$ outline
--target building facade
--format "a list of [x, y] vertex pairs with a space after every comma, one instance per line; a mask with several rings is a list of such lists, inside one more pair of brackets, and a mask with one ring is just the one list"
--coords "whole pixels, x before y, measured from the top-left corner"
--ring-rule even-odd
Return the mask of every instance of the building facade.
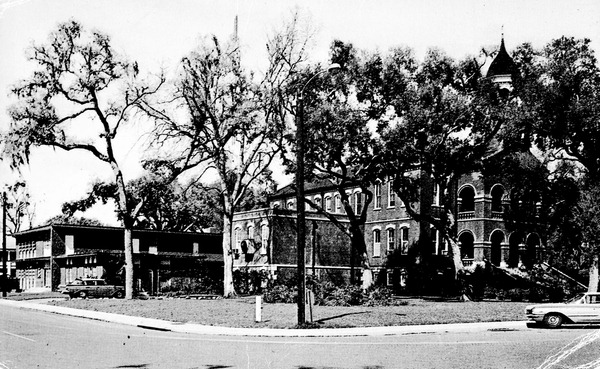
[[[458, 238], [464, 265], [487, 261], [498, 267], [528, 266], [542, 259], [544, 254], [543, 237], [538, 216], [540, 204], [539, 199], [532, 202], [517, 198], [517, 192], [506, 181], [484, 177], [482, 173], [474, 172], [457, 179], [449, 195], [455, 203], [454, 215], [457, 220]], [[390, 181], [381, 181], [372, 186], [373, 200], [368, 206], [364, 232], [369, 262], [377, 279], [393, 284], [405, 285], [411, 247], [420, 243], [427, 253], [442, 257], [448, 254], [448, 245], [440, 239], [439, 232], [427, 224], [422, 224], [409, 216], [405, 207], [394, 192]], [[235, 267], [259, 268], [278, 271], [296, 268], [296, 193], [289, 185], [269, 198], [269, 208], [240, 213], [234, 216], [234, 237], [236, 258]], [[317, 274], [321, 271], [339, 271], [346, 275], [351, 269], [351, 239], [328, 219], [307, 205], [306, 214], [306, 249], [307, 270]], [[306, 198], [333, 215], [342, 224], [349, 224], [338, 190], [330, 183], [322, 182], [305, 184]], [[512, 88], [511, 81], [516, 68], [502, 41], [499, 52], [490, 65], [487, 76], [502, 92]], [[428, 211], [433, 214], [440, 210], [441, 196], [435, 183], [421, 176], [420, 196], [416, 211]], [[350, 186], [345, 189], [356, 214], [366, 205], [360, 188]], [[508, 219], [521, 209], [528, 208], [527, 217], [519, 222]], [[530, 152], [516, 154], [530, 160], [536, 160]], [[390, 259], [392, 255], [398, 261], [392, 269]], [[251, 248], [243, 246], [251, 243]]]
[[[123, 248], [124, 232], [123, 228], [53, 224], [18, 232], [13, 235], [16, 241], [16, 274], [22, 290], [37, 288], [50, 288], [54, 291], [58, 286], [82, 277], [104, 278], [111, 283], [124, 283], [124, 255]], [[222, 270], [221, 234], [178, 232], [169, 232], [146, 230], [133, 230], [133, 241], [135, 288], [154, 294], [174, 271], [191, 268], [195, 262], [202, 261], [209, 267]]]

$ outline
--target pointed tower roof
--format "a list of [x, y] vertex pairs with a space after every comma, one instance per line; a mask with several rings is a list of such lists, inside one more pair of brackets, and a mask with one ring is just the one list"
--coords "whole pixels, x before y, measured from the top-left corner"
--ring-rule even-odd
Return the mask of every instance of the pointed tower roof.
[[515, 63], [506, 50], [504, 42], [504, 37], [502, 37], [501, 43], [499, 51], [491, 63], [486, 75], [488, 78], [496, 76], [505, 75], [511, 75], [511, 76], [515, 73], [516, 69]]

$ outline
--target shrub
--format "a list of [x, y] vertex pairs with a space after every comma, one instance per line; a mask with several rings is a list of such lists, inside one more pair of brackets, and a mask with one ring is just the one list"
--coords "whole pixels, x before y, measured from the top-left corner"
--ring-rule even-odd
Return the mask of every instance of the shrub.
[[392, 294], [392, 290], [386, 287], [379, 286], [375, 286], [370, 288], [366, 291], [364, 301], [364, 305], [369, 306], [393, 306], [406, 305], [409, 303], [405, 301], [400, 301], [393, 298]]
[[262, 293], [263, 288], [267, 287], [269, 280], [269, 272], [265, 270], [255, 270], [257, 269], [249, 270], [247, 267], [242, 269], [238, 269], [233, 272], [233, 281], [236, 292], [241, 295], [246, 295]]
[[[376, 306], [399, 305], [404, 305], [407, 303], [394, 300], [392, 297], [392, 290], [386, 287], [381, 287], [375, 286], [364, 292], [359, 286], [347, 284], [339, 286], [329, 281], [323, 281], [313, 276], [307, 277], [307, 289], [312, 291], [314, 295], [313, 305], [332, 306], [354, 306], [359, 305]], [[277, 302], [286, 303], [296, 303], [297, 287], [286, 284], [277, 284], [279, 285], [270, 286], [263, 291], [264, 301], [268, 303], [273, 303]]]
[[277, 285], [266, 289], [263, 294], [264, 301], [267, 303], [296, 303], [297, 293], [297, 288], [291, 288], [285, 285]]
[[519, 288], [513, 288], [515, 289], [510, 289], [507, 294], [510, 301], [515, 302], [520, 302], [528, 300], [530, 295], [530, 291], [529, 289]]

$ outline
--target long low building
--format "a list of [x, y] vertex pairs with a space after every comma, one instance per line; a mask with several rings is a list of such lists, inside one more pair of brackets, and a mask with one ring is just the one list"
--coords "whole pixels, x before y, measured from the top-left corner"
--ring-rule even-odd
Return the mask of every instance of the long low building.
[[[16, 245], [16, 274], [22, 290], [37, 288], [49, 288], [56, 290], [59, 284], [64, 284], [78, 278], [87, 277], [104, 278], [110, 283], [124, 283], [124, 228], [56, 224], [52, 224], [15, 233]], [[199, 267], [222, 270], [223, 260], [221, 248], [222, 234], [214, 233], [170, 232], [149, 230], [133, 230], [134, 275], [136, 288], [153, 294], [158, 291], [174, 276], [185, 276], [185, 271], [193, 270]]]

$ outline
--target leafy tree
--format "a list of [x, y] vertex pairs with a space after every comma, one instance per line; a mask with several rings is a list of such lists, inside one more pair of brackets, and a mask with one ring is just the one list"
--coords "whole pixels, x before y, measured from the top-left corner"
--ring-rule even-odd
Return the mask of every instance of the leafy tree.
[[[395, 52], [376, 67], [370, 83], [376, 87], [372, 95], [365, 98], [374, 106], [383, 145], [381, 178], [391, 180], [395, 191], [404, 204], [409, 215], [418, 221], [433, 225], [440, 233], [440, 237], [449, 244], [456, 277], [463, 267], [458, 241], [455, 202], [455, 183], [462, 175], [480, 170], [484, 162], [508, 150], [511, 143], [521, 141], [511, 122], [519, 121], [517, 101], [511, 96], [502, 97], [497, 89], [481, 75], [479, 65], [472, 57], [458, 64], [439, 50], [433, 49], [428, 51], [424, 61], [419, 64], [406, 52]], [[431, 195], [422, 190], [436, 185], [439, 189], [441, 199], [439, 211], [431, 206]]]
[[124, 124], [129, 121], [131, 114], [142, 99], [154, 93], [162, 83], [162, 78], [153, 86], [145, 85], [138, 79], [138, 63], [130, 63], [118, 56], [111, 46], [109, 37], [97, 31], [86, 31], [76, 20], [58, 24], [57, 29], [51, 33], [46, 44], [34, 44], [29, 51], [28, 59], [36, 63], [38, 68], [31, 77], [16, 84], [11, 91], [18, 101], [10, 110], [11, 126], [5, 138], [5, 155], [10, 158], [14, 167], [27, 163], [32, 147], [45, 146], [70, 151], [88, 153], [111, 168], [117, 195], [117, 206], [125, 231], [124, 249], [126, 264], [126, 298], [132, 298], [133, 288], [133, 260], [131, 231], [139, 207], [131, 208], [127, 203], [127, 191], [119, 161], [114, 151], [115, 141]]
[[[298, 19], [296, 16], [286, 28], [269, 39], [267, 43], [269, 64], [263, 77], [257, 82], [253, 73], [248, 73], [241, 65], [241, 51], [236, 37], [223, 44], [215, 37], [203, 40], [199, 47], [182, 60], [181, 67], [182, 71], [173, 91], [174, 101], [185, 109], [186, 117], [178, 120], [178, 113], [167, 106], [154, 109], [149, 106], [145, 111], [156, 119], [156, 144], [162, 147], [170, 147], [170, 161], [178, 168], [186, 169], [193, 166], [199, 169], [198, 182], [207, 173], [213, 173], [218, 180], [216, 190], [221, 201], [219, 210], [223, 215], [224, 296], [234, 296], [236, 292], [233, 283], [232, 221], [234, 212], [243, 206], [245, 197], [256, 182], [269, 181], [270, 173], [268, 169], [281, 147], [282, 131], [285, 121], [285, 112], [280, 108], [282, 100], [287, 98], [284, 87], [298, 64], [304, 60], [306, 43], [298, 38]], [[193, 165], [181, 165], [182, 160], [193, 158]]]
[[596, 291], [598, 287], [598, 266], [597, 259], [600, 252], [595, 229], [600, 229], [600, 225], [594, 217], [587, 217], [584, 213], [594, 210], [593, 201], [596, 194], [595, 184], [600, 180], [600, 139], [597, 133], [600, 128], [600, 69], [589, 39], [578, 39], [564, 36], [552, 41], [540, 52], [533, 52], [528, 64], [529, 78], [523, 82], [528, 92], [522, 96], [522, 104], [532, 113], [531, 126], [535, 136], [535, 143], [543, 150], [549, 153], [555, 162], [564, 162], [573, 163], [579, 172], [575, 174], [582, 197], [574, 210], [574, 221], [586, 246], [584, 253], [590, 261], [590, 278], [589, 291]]
[[144, 198], [144, 204], [141, 209], [136, 220], [136, 228], [186, 232], [188, 231], [201, 232], [206, 228], [212, 227], [220, 228], [222, 219], [218, 211], [219, 197], [212, 191], [208, 190], [202, 186], [192, 184], [188, 186], [182, 186], [177, 182], [171, 182], [167, 184], [149, 176], [131, 182], [128, 184], [134, 197], [134, 202]]
[[[133, 228], [142, 229], [150, 229], [166, 231], [189, 231], [202, 232], [203, 228], [213, 227], [220, 228], [220, 215], [215, 211], [220, 201], [216, 194], [199, 185], [192, 183], [187, 186], [182, 186], [174, 179], [170, 173], [147, 171], [145, 175], [127, 183], [127, 202], [130, 207], [139, 206]], [[78, 211], [84, 212], [97, 203], [106, 203], [117, 200], [118, 192], [114, 183], [97, 182], [92, 185], [88, 195], [81, 199], [63, 204], [63, 214], [67, 217], [72, 217]], [[118, 211], [116, 217], [120, 217]]]
[[88, 226], [106, 226], [103, 223], [95, 219], [88, 218], [84, 217], [76, 217], [69, 215], [63, 214], [59, 214], [41, 223], [44, 225], [59, 224], [73, 225]]
[[[305, 143], [305, 179], [332, 184], [336, 190], [350, 223], [341, 222], [335, 214], [336, 209], [326, 209], [323, 203], [317, 204], [309, 199], [305, 200], [312, 208], [324, 215], [351, 240], [351, 282], [354, 282], [354, 269], [356, 256], [360, 257], [360, 262], [363, 272], [363, 288], [368, 288], [372, 282], [372, 277], [364, 234], [367, 211], [373, 197], [370, 186], [374, 183], [373, 168], [378, 158], [373, 156], [374, 148], [377, 143], [368, 127], [369, 116], [355, 101], [355, 88], [360, 72], [356, 52], [351, 44], [346, 44], [340, 41], [334, 41], [331, 47], [331, 60], [341, 66], [342, 72], [325, 75], [321, 69], [307, 68], [298, 79], [299, 89], [304, 89], [304, 109], [306, 138]], [[360, 187], [360, 193], [356, 195], [347, 193], [347, 189], [352, 186]], [[295, 160], [286, 160], [289, 169], [295, 170]], [[311, 81], [311, 86], [306, 85], [307, 81]]]

